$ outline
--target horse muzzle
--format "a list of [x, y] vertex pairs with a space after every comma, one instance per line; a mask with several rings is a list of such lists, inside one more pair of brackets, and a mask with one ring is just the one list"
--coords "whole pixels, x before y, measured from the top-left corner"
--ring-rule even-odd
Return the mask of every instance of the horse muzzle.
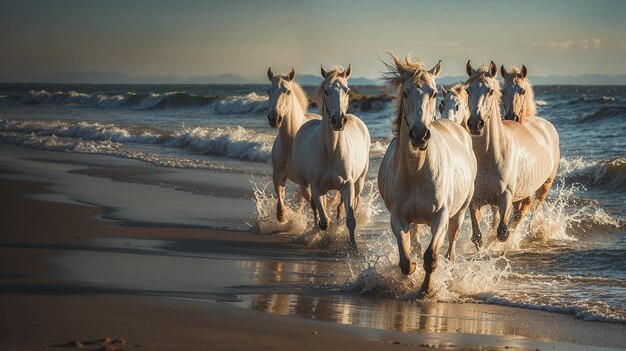
[[343, 131], [347, 122], [347, 117], [344, 115], [339, 118], [340, 119], [334, 118], [336, 117], [331, 118], [331, 124], [334, 131]]
[[269, 123], [269, 125], [274, 128], [280, 128], [283, 119], [284, 118], [276, 113], [271, 113], [267, 116]]
[[422, 151], [426, 150], [431, 134], [430, 129], [426, 128], [420, 133], [414, 132], [416, 131], [412, 128], [409, 132], [409, 138], [413, 147], [417, 148]]
[[469, 120], [468, 118], [467, 124], [472, 135], [478, 136], [482, 135], [484, 129], [485, 123], [484, 119], [482, 119], [482, 118], [477, 121], [472, 121], [471, 117]]

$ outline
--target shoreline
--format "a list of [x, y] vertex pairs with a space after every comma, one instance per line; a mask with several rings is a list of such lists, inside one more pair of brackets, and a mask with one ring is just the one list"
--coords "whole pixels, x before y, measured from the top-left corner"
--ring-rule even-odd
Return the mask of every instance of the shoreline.
[[[306, 252], [288, 243], [286, 237], [240, 232], [226, 232], [182, 226], [166, 226], [156, 223], [147, 225], [99, 220], [104, 212], [102, 208], [43, 201], [33, 198], [33, 194], [50, 193], [50, 184], [0, 179], [0, 187], [7, 203], [17, 204], [11, 207], [3, 206], [2, 216], [7, 235], [3, 235], [0, 253], [1, 272], [0, 301], [4, 317], [0, 319], [0, 345], [7, 345], [3, 349], [21, 349], [38, 348], [28, 340], [37, 335], [40, 344], [56, 345], [77, 340], [120, 336], [138, 345], [149, 345], [151, 349], [178, 347], [179, 337], [190, 341], [189, 348], [207, 348], [207, 338], [228, 335], [221, 343], [208, 344], [216, 349], [228, 346], [238, 349], [249, 349], [260, 340], [266, 340], [273, 347], [289, 344], [287, 348], [325, 344], [334, 349], [359, 347], [367, 349], [389, 348], [389, 341], [413, 347], [423, 345], [469, 349], [482, 347], [507, 345], [513, 348], [543, 348], [547, 345], [560, 349], [588, 348], [578, 343], [584, 340], [579, 333], [592, 329], [598, 331], [589, 342], [597, 347], [624, 347], [619, 338], [623, 325], [580, 321], [570, 316], [538, 311], [484, 304], [469, 304], [431, 303], [431, 320], [437, 322], [455, 320], [449, 315], [470, 316], [493, 314], [502, 320], [510, 319], [516, 335], [489, 335], [488, 328], [480, 330], [495, 321], [477, 319], [469, 323], [478, 323], [477, 333], [428, 331], [428, 324], [421, 330], [389, 331], [317, 321], [295, 316], [280, 316], [281, 312], [265, 313], [233, 307], [228, 303], [185, 297], [160, 296], [67, 278], [54, 264], [56, 257], [65, 257], [74, 252], [94, 250], [93, 240], [107, 238], [142, 238], [204, 241], [222, 254], [243, 254], [242, 250], [232, 250], [236, 243], [245, 243], [247, 250], [256, 251], [294, 249], [295, 255], [306, 256]], [[193, 318], [185, 328], [197, 331], [168, 337], [153, 345], [145, 338], [151, 332], [137, 324], [120, 330], [142, 330], [137, 334], [119, 334], [109, 323], [115, 319], [141, 320], [147, 324], [152, 318], [152, 313], [159, 315], [180, 314], [181, 318], [191, 313]], [[265, 338], [267, 331], [236, 332], [242, 318], [252, 330], [257, 325], [281, 325], [271, 337]], [[46, 318], [51, 327], [57, 319], [72, 326], [67, 332], [45, 327]], [[180, 326], [164, 324], [154, 330], [179, 330]], [[72, 319], [80, 319], [91, 328], [78, 328]], [[109, 322], [100, 322], [102, 309], [108, 310]], [[211, 331], [194, 329], [207, 324], [212, 324]], [[35, 224], [29, 218], [36, 212], [41, 219]], [[16, 172], [4, 170], [0, 175], [17, 176]], [[229, 326], [219, 319], [238, 320]], [[49, 311], [50, 317], [41, 317], [40, 311]], [[533, 337], [523, 337], [522, 334], [538, 334]], [[245, 339], [239, 347], [232, 346]], [[77, 328], [73, 337], [71, 328]], [[317, 335], [307, 328], [316, 329]], [[140, 305], [140, 311], [133, 310]]]

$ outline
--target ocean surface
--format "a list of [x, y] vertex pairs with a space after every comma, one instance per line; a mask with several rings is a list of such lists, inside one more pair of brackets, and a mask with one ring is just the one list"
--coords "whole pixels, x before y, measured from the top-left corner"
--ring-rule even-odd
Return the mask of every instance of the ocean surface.
[[[264, 85], [227, 86], [181, 85], [4, 85], [0, 86], [0, 143], [38, 150], [86, 154], [99, 154], [143, 161], [159, 167], [193, 171], [215, 170], [250, 179], [249, 195], [203, 191], [182, 181], [175, 189], [202, 195], [248, 197], [256, 209], [241, 227], [269, 234], [292, 235], [296, 241], [319, 249], [318, 256], [346, 260], [347, 269], [339, 281], [324, 282], [321, 289], [331, 295], [353, 294], [391, 301], [412, 300], [423, 276], [421, 268], [408, 279], [397, 268], [397, 248], [389, 227], [389, 216], [377, 193], [376, 176], [381, 159], [391, 138], [392, 101], [381, 96], [372, 103], [351, 105], [351, 112], [365, 120], [372, 137], [370, 171], [358, 217], [357, 237], [363, 257], [352, 262], [339, 254], [347, 236], [343, 223], [333, 226], [323, 234], [313, 227], [308, 209], [304, 214], [290, 213], [288, 224], [278, 224], [274, 218], [275, 201], [271, 184], [270, 151], [277, 132], [267, 124], [268, 103]], [[465, 221], [458, 248], [459, 258], [453, 263], [443, 259], [434, 277], [435, 300], [456, 302], [474, 301], [570, 314], [585, 320], [626, 323], [626, 86], [536, 86], [535, 93], [539, 115], [552, 122], [560, 134], [562, 157], [557, 179], [544, 206], [524, 220], [505, 243], [498, 243], [494, 233], [484, 233], [485, 247], [478, 254], [469, 239], [469, 220]], [[385, 92], [381, 87], [355, 87], [351, 90], [367, 96], [377, 96]], [[252, 307], [262, 305], [263, 295], [257, 295], [257, 300], [244, 298], [238, 303]], [[420, 241], [424, 248], [430, 240], [429, 228], [420, 228]], [[484, 209], [483, 230], [490, 224], [489, 209]], [[293, 208], [294, 188], [289, 186], [289, 207]], [[414, 252], [416, 261], [421, 263], [421, 253]], [[310, 96], [315, 87], [304, 87]]]

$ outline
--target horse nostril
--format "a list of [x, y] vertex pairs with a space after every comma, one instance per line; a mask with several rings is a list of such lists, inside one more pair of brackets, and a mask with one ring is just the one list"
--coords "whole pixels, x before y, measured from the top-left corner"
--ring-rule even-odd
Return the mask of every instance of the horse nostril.
[[425, 133], [422, 139], [424, 141], [428, 141], [430, 139], [431, 135], [430, 130], [428, 129], [426, 129]]
[[412, 128], [409, 132], [409, 137], [412, 139], [414, 139], [414, 132]]
[[482, 119], [480, 121], [479, 119], [478, 126], [477, 124], [478, 129], [482, 129], [483, 128], [485, 123], [484, 122]]
[[519, 116], [515, 116], [514, 119], [515, 122], [519, 122], [520, 120]]

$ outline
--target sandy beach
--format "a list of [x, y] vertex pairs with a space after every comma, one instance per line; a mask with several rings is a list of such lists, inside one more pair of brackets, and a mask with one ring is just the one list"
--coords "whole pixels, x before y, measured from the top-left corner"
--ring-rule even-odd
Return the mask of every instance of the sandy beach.
[[[190, 225], [138, 222], [114, 219], [123, 209], [73, 203], [65, 196], [69, 190], [51, 181], [56, 173], [114, 184], [105, 189], [124, 197], [133, 193], [119, 194], [117, 186], [148, 187], [155, 197], [163, 196], [162, 201], [167, 200], [167, 186], [138, 184], [122, 180], [139, 173], [118, 168], [94, 167], [111, 161], [104, 157], [88, 161], [77, 156], [50, 152], [43, 153], [2, 146], [3, 159], [0, 186], [3, 202], [1, 217], [3, 227], [0, 248], [0, 347], [4, 350], [33, 350], [65, 345], [96, 349], [107, 346], [114, 349], [184, 349], [239, 350], [316, 348], [377, 350], [398, 347], [416, 349], [442, 348], [453, 349], [595, 349], [624, 347], [624, 325], [583, 321], [567, 315], [500, 306], [471, 303], [448, 303], [382, 300], [343, 293], [320, 279], [321, 297], [294, 290], [290, 282], [315, 282], [315, 276], [325, 269], [334, 269], [342, 258], [319, 262], [320, 253], [293, 243], [285, 236], [259, 234], [249, 231], [217, 231]], [[39, 177], [45, 182], [32, 181]]]

